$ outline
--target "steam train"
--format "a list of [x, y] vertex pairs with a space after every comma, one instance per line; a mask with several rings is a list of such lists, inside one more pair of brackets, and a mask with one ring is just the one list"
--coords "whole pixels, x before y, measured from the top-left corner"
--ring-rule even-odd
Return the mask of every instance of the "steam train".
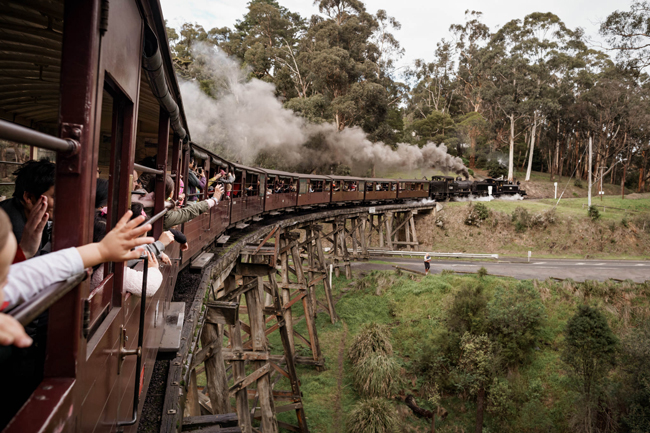
[[490, 195], [494, 197], [519, 195], [526, 196], [526, 191], [520, 187], [520, 182], [513, 182], [503, 179], [495, 179], [489, 178], [479, 181], [470, 181], [459, 177], [445, 176], [432, 176], [430, 183], [430, 198], [439, 201], [449, 200], [457, 197], [462, 198], [471, 196], [476, 197], [486, 197]]
[[[174, 199], [178, 199], [181, 178], [187, 179], [191, 157], [208, 173], [226, 167], [235, 174], [228, 197], [202, 215], [182, 225], [190, 247], [183, 253], [175, 242], [166, 252], [173, 264], [162, 267], [163, 284], [152, 298], [142, 299], [123, 291], [124, 263], [105, 264], [103, 282], [92, 288], [85, 273], [49, 288], [9, 313], [26, 326], [45, 312], [48, 316], [45, 337], [36, 352], [42, 353], [42, 365], [24, 389], [2, 389], [4, 432], [91, 432], [136, 431], [162, 339], [178, 274], [206, 249], [211, 249], [223, 234], [252, 219], [290, 209], [308, 210], [313, 207], [355, 205], [432, 198], [442, 200], [471, 194], [484, 195], [492, 185], [494, 195], [520, 192], [518, 186], [501, 181], [469, 182], [442, 176], [429, 180], [368, 179], [346, 176], [307, 175], [244, 166], [227, 161], [192, 142], [174, 69], [159, 0], [111, 0], [109, 9], [107, 0], [5, 0], [0, 18], [0, 139], [29, 146], [31, 159], [56, 156], [56, 200], [53, 215], [52, 250], [59, 250], [92, 242], [96, 176], [109, 180], [107, 224], [110, 229], [130, 207], [134, 170], [155, 177], [155, 201], [152, 218], [154, 238], [163, 232], [165, 177], [169, 173], [175, 181]], [[153, 167], [134, 164], [147, 157], [154, 157]], [[16, 348], [11, 356], [32, 356]], [[206, 198], [209, 193], [206, 187], [196, 198]], [[4, 375], [13, 375], [4, 363]]]

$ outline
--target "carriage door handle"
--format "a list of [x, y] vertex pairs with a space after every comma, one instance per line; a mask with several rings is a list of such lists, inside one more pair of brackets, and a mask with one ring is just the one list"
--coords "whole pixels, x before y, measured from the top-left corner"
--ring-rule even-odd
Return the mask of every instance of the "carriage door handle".
[[120, 328], [120, 344], [118, 364], [118, 375], [120, 375], [122, 370], [123, 364], [127, 356], [132, 356], [134, 355], [140, 358], [141, 354], [141, 347], [131, 350], [126, 350], [126, 342], [128, 341], [128, 337], [126, 334], [126, 329], [123, 324]]

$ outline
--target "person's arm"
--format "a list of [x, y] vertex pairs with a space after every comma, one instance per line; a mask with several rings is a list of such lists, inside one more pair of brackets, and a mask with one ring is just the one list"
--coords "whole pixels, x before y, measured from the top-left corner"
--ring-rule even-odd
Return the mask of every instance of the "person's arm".
[[169, 211], [165, 214], [163, 228], [167, 230], [172, 227], [189, 221], [208, 211], [210, 207], [207, 200], [205, 201], [196, 202], [181, 209], [174, 209]]
[[[125, 291], [137, 296], [142, 296], [143, 271], [138, 271], [126, 267], [124, 279], [124, 289]], [[156, 267], [148, 267], [147, 284], [147, 297], [153, 297], [155, 294], [162, 284], [163, 280], [162, 274], [156, 265]]]
[[6, 308], [15, 306], [35, 296], [44, 289], [55, 283], [65, 280], [74, 275], [83, 272], [85, 268], [89, 268], [104, 262], [122, 262], [141, 257], [142, 249], [131, 250], [139, 245], [154, 242], [153, 238], [148, 237], [142, 238], [138, 237], [152, 229], [150, 224], [138, 227], [144, 220], [143, 215], [129, 221], [132, 212], [128, 211], [102, 241], [75, 248], [69, 248], [12, 265], [7, 278], [7, 283], [4, 289], [5, 299], [8, 303]]
[[19, 246], [24, 255], [25, 259], [28, 259], [35, 256], [39, 250], [41, 243], [44, 230], [50, 215], [46, 212], [47, 208], [47, 197], [41, 196], [31, 212], [25, 224]]

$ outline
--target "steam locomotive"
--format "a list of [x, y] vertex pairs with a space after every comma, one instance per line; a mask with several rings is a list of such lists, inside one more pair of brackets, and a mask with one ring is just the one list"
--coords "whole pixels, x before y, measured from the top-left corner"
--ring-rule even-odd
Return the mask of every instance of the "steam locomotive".
[[459, 198], [472, 196], [477, 197], [486, 197], [490, 195], [494, 197], [519, 195], [526, 196], [526, 191], [520, 187], [520, 182], [513, 182], [503, 179], [496, 179], [488, 178], [481, 181], [470, 181], [461, 177], [443, 176], [432, 176], [429, 189], [430, 198], [439, 201], [443, 201], [459, 197]]

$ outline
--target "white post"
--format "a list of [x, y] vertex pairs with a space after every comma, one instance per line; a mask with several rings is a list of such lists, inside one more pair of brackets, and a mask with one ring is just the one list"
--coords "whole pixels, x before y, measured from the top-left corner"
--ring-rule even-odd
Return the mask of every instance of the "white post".
[[528, 251], [528, 261], [529, 263], [531, 258], [532, 252], [530, 251]]
[[492, 197], [492, 191], [493, 187], [492, 186], [488, 186], [488, 189], [489, 197]]
[[555, 197], [553, 198], [557, 199], [557, 191], [558, 183], [556, 182], [554, 182], [555, 193]]
[[333, 268], [333, 264], [330, 264], [330, 273], [329, 277], [330, 289], [332, 288], [332, 278]]
[[591, 143], [592, 145], [591, 133], [589, 136], [589, 181], [588, 179], [589, 184], [589, 188], [587, 191], [588, 196], [587, 201], [587, 206], [591, 207], [591, 162], [592, 154]]

